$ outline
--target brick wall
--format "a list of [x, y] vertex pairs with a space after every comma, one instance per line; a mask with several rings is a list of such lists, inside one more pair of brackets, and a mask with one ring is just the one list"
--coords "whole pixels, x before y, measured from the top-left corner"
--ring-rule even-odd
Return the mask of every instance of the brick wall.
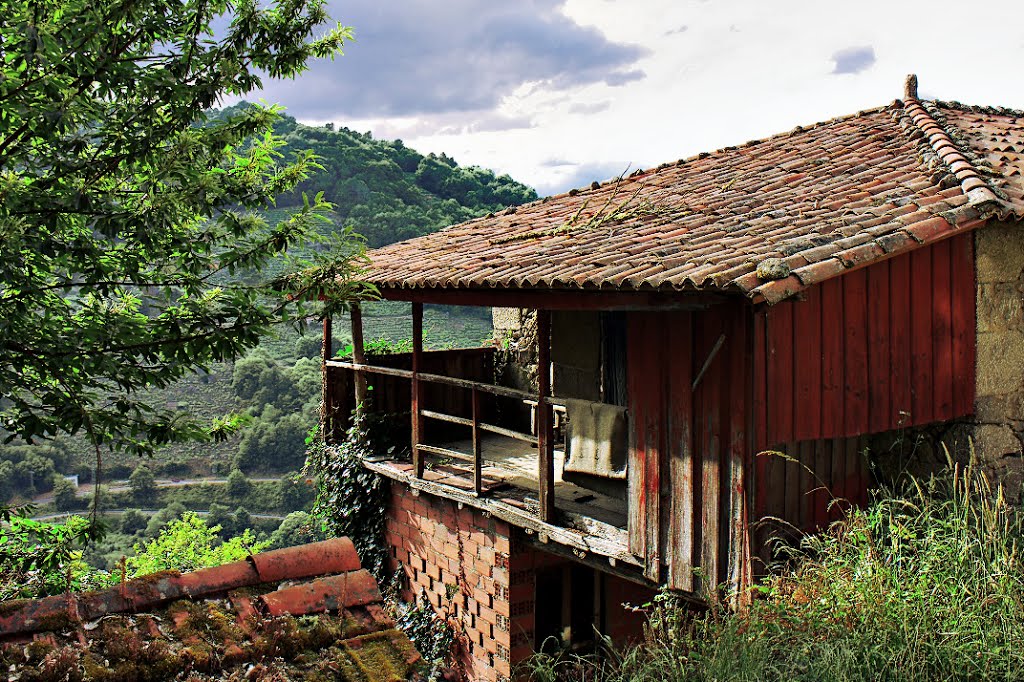
[[[425, 494], [416, 496], [407, 486], [393, 482], [386, 530], [394, 571], [401, 567], [406, 577], [401, 596], [409, 603], [423, 593], [438, 613], [452, 622], [457, 631], [456, 662], [465, 679], [474, 682], [507, 682], [515, 666], [533, 653], [536, 636], [536, 577], [539, 570], [570, 565], [569, 560], [537, 549], [523, 541], [523, 532], [468, 506], [459, 510], [457, 503]], [[642, 636], [643, 615], [623, 609], [622, 603], [641, 604], [653, 598], [654, 591], [611, 575], [604, 575], [603, 602], [599, 609], [605, 614], [606, 632], [619, 644]]]
[[506, 681], [511, 675], [509, 600], [509, 524], [486, 517], [481, 511], [466, 507], [459, 509], [457, 503], [423, 494], [418, 496], [401, 484], [392, 483], [386, 533], [392, 556], [392, 569], [402, 568], [407, 579], [401, 597], [409, 602], [424, 593], [437, 611], [455, 625], [458, 637], [456, 645], [456, 665], [468, 680], [484, 682]]

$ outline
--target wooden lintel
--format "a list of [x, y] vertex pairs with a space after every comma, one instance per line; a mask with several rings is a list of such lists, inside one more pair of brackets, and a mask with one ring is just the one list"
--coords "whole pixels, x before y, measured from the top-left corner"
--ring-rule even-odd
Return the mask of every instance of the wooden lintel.
[[555, 289], [547, 290], [527, 289], [403, 289], [381, 288], [380, 292], [382, 299], [443, 305], [506, 307], [554, 310], [702, 310], [733, 297], [721, 293], [660, 291], [608, 291], [581, 289]]

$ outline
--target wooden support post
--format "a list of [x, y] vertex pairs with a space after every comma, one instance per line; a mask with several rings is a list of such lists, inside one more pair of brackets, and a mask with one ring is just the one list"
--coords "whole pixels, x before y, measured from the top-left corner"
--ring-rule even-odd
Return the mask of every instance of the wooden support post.
[[472, 449], [474, 461], [473, 469], [474, 483], [474, 490], [477, 496], [482, 495], [482, 468], [483, 464], [480, 431], [480, 421], [481, 403], [479, 389], [473, 388], [471, 393], [472, 423]]
[[538, 368], [538, 386], [537, 425], [539, 468], [539, 499], [541, 520], [547, 523], [555, 523], [556, 514], [555, 505], [553, 439], [553, 421], [552, 406], [544, 399], [550, 396], [550, 312], [546, 310], [537, 310]]
[[421, 364], [423, 348], [422, 330], [423, 312], [423, 303], [413, 302], [412, 307], [412, 340], [413, 344], [412, 361], [411, 396], [411, 440], [412, 454], [415, 474], [417, 478], [423, 478], [424, 464], [422, 454], [419, 448], [422, 438], [422, 427], [420, 410], [422, 393], [419, 375], [422, 369]]
[[[353, 359], [356, 364], [365, 365], [364, 341], [361, 309], [359, 303], [351, 305], [351, 326], [353, 349]], [[365, 372], [357, 370], [355, 374], [355, 387], [356, 416], [359, 421], [365, 414], [367, 394], [367, 380]]]
[[327, 363], [332, 357], [332, 319], [326, 315], [323, 320], [323, 335], [321, 352], [322, 360], [321, 434], [324, 442], [329, 444], [333, 442], [334, 423], [337, 417], [332, 393], [332, 387], [329, 377]]

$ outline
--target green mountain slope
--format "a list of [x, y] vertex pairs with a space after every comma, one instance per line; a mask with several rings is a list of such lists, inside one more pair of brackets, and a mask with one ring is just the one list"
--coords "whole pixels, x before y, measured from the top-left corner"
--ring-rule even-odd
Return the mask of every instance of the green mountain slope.
[[[278, 198], [278, 209], [302, 204], [302, 193], [310, 195], [323, 191], [326, 199], [335, 205], [335, 220], [338, 226], [349, 225], [366, 238], [371, 248], [426, 234], [446, 226], [536, 199], [537, 192], [505, 175], [496, 176], [492, 171], [478, 167], [461, 167], [447, 155], [421, 154], [397, 141], [374, 140], [371, 135], [333, 126], [313, 127], [301, 124], [291, 117], [283, 115], [274, 130], [287, 144], [281, 151], [287, 155], [300, 150], [313, 150], [324, 169], [298, 186], [294, 191]], [[234, 107], [249, 106], [243, 103]]]
[[[323, 169], [291, 193], [279, 197], [277, 206], [264, 212], [271, 224], [284, 218], [307, 196], [322, 191], [335, 208], [322, 228], [324, 234], [349, 226], [366, 238], [370, 248], [435, 231], [443, 227], [538, 198], [534, 190], [506, 176], [476, 167], [462, 168], [446, 155], [423, 155], [398, 141], [384, 141], [344, 128], [306, 126], [285, 115], [274, 128], [287, 144], [281, 151], [286, 156], [301, 150], [313, 150]], [[249, 409], [255, 420], [248, 433], [224, 443], [173, 444], [159, 451], [150, 466], [161, 477], [224, 475], [235, 465], [250, 470], [289, 471], [301, 460], [304, 433], [314, 421], [319, 392], [319, 379], [315, 360], [320, 346], [316, 328], [302, 338], [286, 327], [265, 340], [254, 353], [266, 367], [251, 397], [237, 385], [251, 359], [239, 360], [240, 372], [230, 365], [214, 365], [207, 374], [193, 376], [158, 392], [168, 407], [208, 416]], [[78, 439], [61, 438], [47, 452], [0, 446], [0, 500], [50, 489], [53, 461], [59, 473], [78, 473], [87, 482], [95, 454]], [[490, 318], [486, 310], [428, 306], [425, 317], [425, 342], [428, 348], [477, 346], [490, 335]], [[411, 338], [411, 321], [408, 305], [382, 302], [365, 306], [367, 340], [382, 338], [394, 341]], [[139, 460], [123, 453], [108, 453], [103, 460], [107, 480], [126, 478]], [[347, 320], [335, 321], [336, 346], [343, 346], [350, 338]], [[250, 105], [243, 103], [218, 113]]]

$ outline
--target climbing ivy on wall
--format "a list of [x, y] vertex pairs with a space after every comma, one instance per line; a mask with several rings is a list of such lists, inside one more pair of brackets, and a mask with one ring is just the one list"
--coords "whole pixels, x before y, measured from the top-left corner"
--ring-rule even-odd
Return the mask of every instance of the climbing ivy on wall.
[[382, 440], [368, 422], [354, 419], [345, 439], [337, 445], [327, 445], [318, 433], [312, 433], [307, 440], [307, 458], [305, 472], [318, 478], [317, 493], [311, 515], [320, 522], [322, 530], [330, 535], [347, 536], [353, 541], [363, 564], [379, 581], [385, 578], [387, 552], [384, 540], [386, 501], [386, 488], [383, 479], [363, 466], [362, 458], [378, 451], [377, 444]]

